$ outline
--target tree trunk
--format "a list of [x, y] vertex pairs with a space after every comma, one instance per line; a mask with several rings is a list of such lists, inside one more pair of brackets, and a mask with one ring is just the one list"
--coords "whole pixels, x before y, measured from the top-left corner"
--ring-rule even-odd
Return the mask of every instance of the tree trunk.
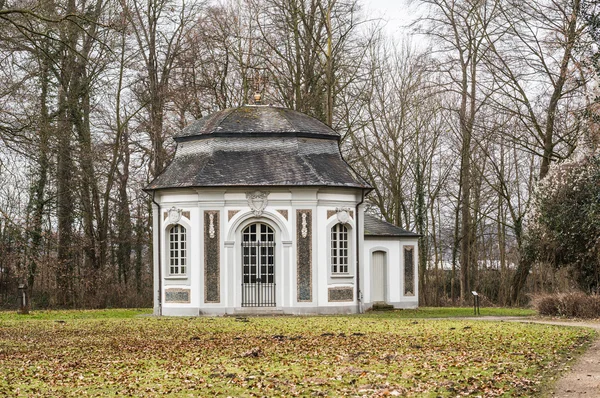
[[559, 102], [564, 94], [563, 90], [569, 71], [573, 49], [576, 43], [577, 33], [577, 21], [580, 14], [581, 4], [581, 0], [573, 0], [572, 7], [572, 12], [568, 19], [568, 24], [566, 34], [566, 41], [562, 59], [560, 65], [559, 73], [555, 83], [547, 110], [545, 132], [543, 142], [543, 150], [542, 161], [540, 167], [540, 180], [544, 178], [548, 172], [554, 152], [554, 138], [555, 120]]
[[45, 192], [48, 179], [49, 163], [49, 138], [51, 133], [50, 118], [47, 102], [48, 100], [48, 87], [50, 78], [49, 73], [49, 60], [44, 56], [39, 57], [40, 69], [40, 117], [38, 154], [37, 158], [38, 166], [35, 183], [31, 187], [27, 213], [29, 219], [28, 226], [28, 233], [31, 244], [29, 249], [28, 270], [27, 282], [31, 294], [34, 290], [35, 278], [37, 274], [38, 264], [41, 257], [43, 214], [45, 209]]

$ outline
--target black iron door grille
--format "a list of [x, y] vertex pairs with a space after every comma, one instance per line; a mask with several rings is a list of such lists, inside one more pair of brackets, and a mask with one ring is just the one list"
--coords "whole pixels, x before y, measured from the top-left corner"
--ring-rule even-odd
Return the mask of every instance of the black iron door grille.
[[275, 246], [273, 230], [266, 224], [257, 223], [249, 226], [243, 231], [242, 254], [242, 307], [276, 307], [275, 291]]

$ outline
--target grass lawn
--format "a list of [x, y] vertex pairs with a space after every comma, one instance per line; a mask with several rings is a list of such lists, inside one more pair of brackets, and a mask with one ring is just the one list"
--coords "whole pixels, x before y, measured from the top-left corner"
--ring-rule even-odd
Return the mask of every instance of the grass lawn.
[[[387, 314], [392, 317], [407, 318], [438, 318], [461, 317], [473, 317], [474, 313], [473, 308], [467, 307], [423, 307], [416, 309], [410, 309], [398, 310], [382, 313], [367, 313], [366, 316], [373, 314], [377, 317], [384, 316]], [[480, 316], [533, 316], [537, 314], [535, 310], [531, 309], [515, 308], [487, 307], [483, 308], [480, 308]]]
[[506, 396], [534, 395], [563, 362], [580, 349], [594, 336], [594, 332], [586, 329], [502, 322], [485, 322], [405, 318], [408, 311], [372, 314], [366, 316], [223, 318], [170, 318], [136, 317], [142, 310], [47, 312], [24, 317], [0, 312], [0, 396], [39, 396], [118, 395], [149, 396], [168, 394], [175, 396], [236, 396], [347, 395], [455, 396], [459, 395]]

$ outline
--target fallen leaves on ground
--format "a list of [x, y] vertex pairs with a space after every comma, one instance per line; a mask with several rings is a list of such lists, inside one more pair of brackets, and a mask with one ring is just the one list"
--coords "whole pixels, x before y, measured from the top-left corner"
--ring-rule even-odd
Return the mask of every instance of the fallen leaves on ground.
[[159, 395], [196, 396], [220, 395], [229, 396], [459, 396], [524, 396], [534, 394], [559, 364], [590, 339], [594, 332], [585, 329], [509, 323], [429, 320], [416, 323], [410, 320], [353, 316], [328, 317], [281, 317], [247, 318], [248, 322], [240, 322], [234, 318], [187, 318], [75, 319], [62, 323], [46, 320], [0, 320], [0, 396], [104, 396], [108, 395], [153, 396]]

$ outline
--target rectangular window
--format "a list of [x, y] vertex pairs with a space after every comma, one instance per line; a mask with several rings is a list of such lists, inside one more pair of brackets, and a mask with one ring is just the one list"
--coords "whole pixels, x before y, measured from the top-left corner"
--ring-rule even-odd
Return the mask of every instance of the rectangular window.
[[404, 249], [404, 296], [415, 296], [415, 283], [414, 279], [415, 274], [414, 269], [414, 246], [405, 246]]
[[170, 229], [169, 236], [169, 274], [173, 276], [176, 275], [186, 275], [186, 261], [187, 257], [186, 238], [186, 230], [182, 225], [176, 224]]
[[332, 274], [346, 274], [349, 272], [348, 245], [348, 229], [342, 224], [336, 224], [331, 230], [331, 238], [330, 242], [331, 248], [331, 270]]

